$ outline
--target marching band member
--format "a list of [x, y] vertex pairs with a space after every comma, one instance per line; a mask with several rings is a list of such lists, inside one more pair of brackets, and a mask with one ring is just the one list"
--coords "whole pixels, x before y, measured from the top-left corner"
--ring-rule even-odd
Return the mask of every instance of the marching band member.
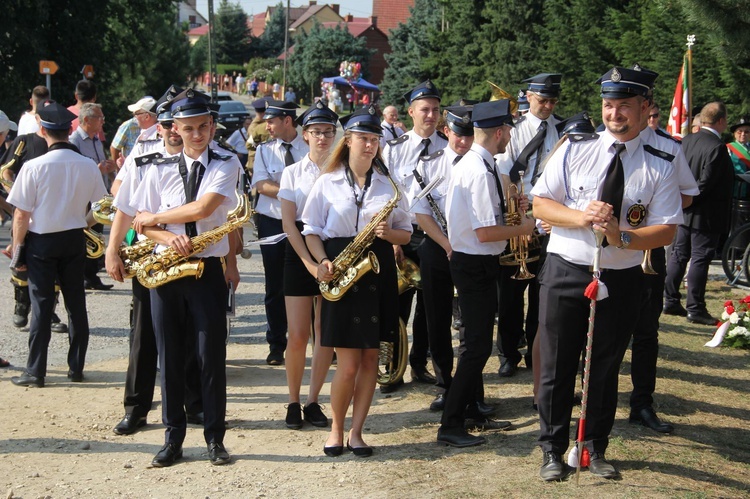
[[[367, 250], [374, 252], [380, 263], [380, 273], [369, 272], [356, 282], [340, 300], [323, 302], [321, 345], [337, 349], [337, 367], [331, 388], [332, 428], [324, 447], [324, 453], [329, 456], [341, 456], [344, 446], [344, 421], [349, 405], [353, 401], [352, 425], [346, 445], [357, 456], [371, 456], [372, 450], [363, 440], [362, 429], [370, 407], [376, 383], [380, 340], [395, 340], [399, 329], [397, 279], [392, 245], [406, 244], [409, 240], [411, 228], [410, 218], [397, 202], [399, 191], [378, 164], [380, 160], [379, 141], [382, 131], [374, 106], [369, 106], [341, 119], [345, 134], [334, 150], [306, 202], [302, 218], [305, 225], [303, 232], [312, 257], [318, 262], [317, 277], [319, 281], [329, 282], [337, 270], [332, 262], [357, 235], [375, 238]], [[392, 210], [386, 219], [381, 220], [390, 208]]]
[[[332, 361], [333, 348], [320, 345], [321, 298], [319, 286], [315, 279], [317, 275], [317, 263], [312, 257], [301, 234], [302, 224], [301, 219], [307, 196], [320, 173], [320, 166], [327, 160], [336, 132], [337, 114], [327, 108], [323, 102], [319, 101], [309, 108], [298, 120], [303, 129], [303, 138], [311, 151], [300, 161], [283, 170], [277, 197], [281, 201], [282, 223], [287, 239], [284, 274], [284, 291], [288, 329], [288, 341], [285, 360], [289, 398], [285, 425], [292, 429], [302, 429], [303, 419], [316, 427], [328, 427], [328, 419], [323, 413], [318, 402], [318, 397]], [[304, 409], [300, 407], [300, 389], [305, 367], [306, 350], [311, 330], [311, 313], [314, 305], [314, 343], [309, 393]]]
[[601, 77], [602, 117], [606, 130], [595, 139], [575, 142], [555, 151], [531, 193], [534, 197], [534, 216], [552, 225], [547, 259], [540, 273], [540, 308], [539, 323], [540, 381], [538, 399], [541, 428], [539, 442], [544, 455], [540, 475], [544, 481], [563, 480], [573, 470], [561, 460], [569, 442], [569, 430], [576, 377], [588, 327], [590, 300], [583, 292], [593, 279], [590, 269], [596, 250], [593, 230], [604, 232], [607, 246], [601, 251], [601, 280], [608, 291], [608, 297], [597, 302], [591, 358], [584, 445], [590, 454], [589, 469], [595, 476], [617, 479], [619, 472], [604, 457], [615, 416], [619, 367], [637, 319], [643, 293], [642, 250], [669, 244], [682, 217], [679, 189], [670, 156], [640, 141], [642, 116], [649, 108], [647, 97], [654, 76], [617, 66]]
[[[472, 113], [475, 140], [471, 148], [452, 170], [448, 191], [452, 193], [446, 203], [448, 237], [452, 250], [450, 261], [451, 275], [457, 289], [464, 323], [464, 349], [460, 354], [457, 369], [447, 395], [437, 439], [439, 443], [459, 447], [478, 445], [486, 441], [484, 437], [471, 435], [465, 430], [467, 405], [475, 398], [486, 362], [491, 354], [495, 312], [497, 308], [497, 278], [499, 271], [499, 256], [505, 248], [508, 238], [532, 233], [534, 222], [523, 216], [520, 225], [504, 226], [502, 188], [494, 166], [494, 155], [505, 151], [513, 122], [508, 99], [475, 104]], [[486, 419], [482, 426], [486, 429], [501, 429], [509, 427], [510, 423]]]
[[[226, 237], [197, 255], [205, 265], [201, 279], [186, 278], [168, 282], [151, 290], [152, 314], [157, 341], [161, 374], [163, 421], [166, 426], [165, 444], [152, 461], [154, 467], [170, 466], [183, 455], [182, 445], [186, 432], [186, 415], [184, 409], [184, 378], [186, 322], [188, 315], [192, 317], [200, 365], [204, 414], [204, 435], [211, 464], [220, 465], [229, 463], [231, 459], [224, 446], [226, 402], [226, 310], [229, 282], [236, 288], [239, 279], [235, 256]], [[241, 167], [235, 155], [225, 156], [208, 147], [215, 131], [208, 96], [189, 89], [174, 98], [171, 107], [175, 129], [183, 140], [183, 154], [148, 171], [132, 199], [139, 212], [134, 221], [134, 229], [159, 243], [157, 251], [170, 247], [183, 256], [191, 255], [193, 237], [225, 224], [228, 212], [236, 205], [236, 188]], [[222, 257], [226, 257], [226, 271], [222, 267]]]

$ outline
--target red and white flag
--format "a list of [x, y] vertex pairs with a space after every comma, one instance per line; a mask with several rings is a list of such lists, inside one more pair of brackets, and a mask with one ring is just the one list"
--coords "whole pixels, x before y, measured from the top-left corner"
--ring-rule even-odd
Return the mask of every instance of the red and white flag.
[[667, 132], [674, 137], [681, 139], [690, 132], [689, 113], [689, 96], [687, 76], [688, 74], [688, 57], [686, 53], [683, 61], [683, 65], [679, 75], [667, 125]]

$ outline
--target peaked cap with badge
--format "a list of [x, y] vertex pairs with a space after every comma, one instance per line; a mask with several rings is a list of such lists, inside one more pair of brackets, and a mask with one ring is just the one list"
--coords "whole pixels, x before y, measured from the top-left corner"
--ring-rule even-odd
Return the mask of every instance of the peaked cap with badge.
[[295, 102], [268, 99], [266, 102], [266, 106], [263, 118], [268, 119], [279, 117], [282, 118], [286, 116], [296, 119], [296, 111], [299, 107]]
[[596, 83], [601, 85], [601, 97], [612, 99], [624, 99], [639, 96], [647, 98], [652, 90], [657, 74], [651, 71], [638, 70], [620, 67], [614, 67], [598, 79]]
[[301, 116], [297, 118], [297, 125], [304, 127], [315, 124], [327, 124], [336, 126], [339, 116], [327, 107], [324, 100], [320, 99], [312, 106], [307, 109]]
[[207, 115], [211, 113], [210, 105], [210, 97], [204, 93], [191, 89], [187, 89], [172, 99], [171, 110], [172, 117], [176, 119]]
[[576, 141], [598, 138], [595, 127], [592, 123], [590, 115], [587, 111], [583, 111], [562, 121], [555, 125], [557, 131], [560, 136], [567, 135], [569, 136], [569, 140]]
[[513, 116], [510, 111], [510, 102], [507, 98], [494, 101], [479, 103], [473, 106], [472, 113], [472, 120], [474, 128], [493, 128], [505, 125], [514, 127]]
[[403, 98], [410, 104], [415, 101], [420, 99], [433, 98], [439, 101], [441, 100], [440, 92], [433, 82], [428, 79], [418, 85], [403, 95]]
[[339, 119], [345, 131], [375, 134], [382, 137], [382, 127], [374, 105], [371, 105], [366, 108], [359, 109], [353, 113]]
[[542, 73], [526, 79], [522, 81], [529, 84], [527, 90], [545, 98], [555, 98], [559, 97], [562, 74], [554, 73]]
[[39, 116], [41, 126], [49, 130], [69, 130], [72, 122], [78, 117], [66, 108], [55, 101], [51, 100], [47, 100], [38, 107], [37, 113]]
[[[473, 105], [460, 105], [456, 104], [456, 105], [445, 108], [446, 112], [445, 121], [446, 119], [446, 125], [455, 133], [460, 136], [474, 136], [474, 130], [472, 122], [472, 111]], [[466, 102], [463, 98], [458, 102]]]

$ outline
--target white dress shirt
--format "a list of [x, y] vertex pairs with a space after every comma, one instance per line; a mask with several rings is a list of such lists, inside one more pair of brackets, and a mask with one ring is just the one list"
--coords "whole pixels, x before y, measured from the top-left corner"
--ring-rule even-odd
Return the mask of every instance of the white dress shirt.
[[692, 196], [700, 195], [700, 191], [683, 152], [680, 143], [669, 137], [665, 137], [658, 134], [648, 126], [640, 133], [641, 140], [645, 143], [674, 156], [672, 163], [676, 171], [679, 188], [681, 194]]
[[[584, 210], [592, 200], [601, 200], [603, 184], [609, 164], [614, 156], [615, 137], [605, 131], [601, 133], [598, 139], [572, 143], [557, 150], [551, 157], [543, 174], [532, 190], [533, 195], [554, 200], [574, 210]], [[620, 230], [625, 231], [634, 229], [627, 220], [628, 211], [632, 206], [641, 205], [646, 208], [646, 216], [637, 227], [642, 227], [663, 224], [680, 224], [683, 220], [678, 180], [678, 176], [671, 162], [645, 151], [640, 135], [625, 144], [626, 150], [621, 153], [625, 182], [622, 209], [618, 216]], [[575, 264], [592, 265], [596, 244], [593, 233], [589, 228], [565, 227], [554, 227], [551, 233], [548, 250]], [[602, 269], [623, 269], [633, 267], [642, 263], [643, 251], [625, 250], [610, 245], [602, 250], [600, 265]]]
[[18, 122], [17, 127], [17, 136], [18, 136], [30, 133], [36, 133], [39, 129], [39, 125], [36, 120], [35, 113], [29, 112], [25, 112], [21, 117]]
[[295, 203], [296, 209], [296, 215], [295, 220], [300, 222], [307, 198], [314, 183], [320, 175], [320, 169], [310, 158], [308, 153], [302, 160], [284, 169], [281, 179], [279, 192], [276, 198], [286, 200]]
[[[256, 187], [258, 183], [264, 180], [269, 180], [276, 183], [280, 183], [282, 173], [285, 167], [285, 160], [286, 150], [281, 139], [274, 139], [258, 145], [254, 161], [252, 186]], [[256, 209], [257, 213], [281, 220], [281, 208], [279, 200], [259, 193]], [[300, 161], [309, 151], [309, 147], [299, 133], [291, 142], [291, 152], [295, 162]]]

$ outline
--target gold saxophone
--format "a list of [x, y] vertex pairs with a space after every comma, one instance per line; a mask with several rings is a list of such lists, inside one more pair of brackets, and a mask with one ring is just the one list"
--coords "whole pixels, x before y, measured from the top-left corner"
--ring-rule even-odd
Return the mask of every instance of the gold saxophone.
[[[105, 250], [104, 239], [104, 235], [85, 227], [84, 234], [86, 241], [86, 246], [87, 258], [96, 259], [102, 256]], [[0, 167], [0, 182], [6, 189], [9, 193], [15, 182], [4, 178], [4, 173], [14, 165], [22, 155], [25, 145], [25, 140], [20, 140], [16, 150], [13, 155], [12, 159]]]
[[201, 259], [189, 258], [193, 255], [202, 252], [209, 246], [217, 243], [226, 235], [241, 227], [249, 220], [253, 210], [249, 206], [249, 202], [246, 194], [240, 194], [238, 206], [227, 215], [227, 222], [218, 227], [190, 239], [193, 249], [191, 255], [183, 256], [171, 247], [157, 254], [149, 254], [136, 262], [136, 277], [141, 285], [147, 288], [155, 288], [184, 277], [193, 276], [197, 279], [202, 276], [204, 264]]
[[140, 260], [153, 253], [153, 251], [156, 246], [156, 242], [150, 239], [145, 239], [129, 246], [123, 246], [118, 250], [118, 254], [123, 262], [125, 270], [124, 278], [132, 278], [136, 276], [139, 266], [138, 264]]
[[93, 218], [100, 224], [108, 225], [112, 225], [117, 209], [112, 205], [113, 201], [113, 195], [106, 195], [99, 201], [92, 203], [91, 209]]
[[[529, 240], [527, 235], [522, 235], [510, 238], [508, 242], [510, 253], [507, 258], [501, 257], [500, 263], [507, 265], [517, 264], [519, 268], [517, 272], [511, 279], [522, 280], [531, 279], [536, 276], [528, 271], [527, 262], [532, 261], [529, 257]], [[510, 226], [516, 226], [521, 224], [522, 217], [527, 215], [519, 212], [518, 199], [519, 194], [523, 197], [523, 179], [521, 182], [520, 193], [517, 186], [511, 183], [508, 188], [506, 197], [507, 209], [505, 216], [506, 224]], [[525, 171], [518, 171], [522, 179]], [[506, 263], [512, 258], [511, 263]]]
[[[394, 196], [371, 220], [339, 254], [332, 262], [334, 268], [332, 279], [327, 282], [321, 282], [319, 288], [323, 297], [330, 301], [339, 301], [354, 283], [371, 270], [377, 275], [380, 271], [379, 261], [373, 251], [365, 252], [375, 239], [375, 229], [379, 223], [386, 220], [395, 208], [401, 196], [399, 189], [390, 176], [385, 173], [394, 191]], [[384, 168], [379, 169], [384, 172]]]

